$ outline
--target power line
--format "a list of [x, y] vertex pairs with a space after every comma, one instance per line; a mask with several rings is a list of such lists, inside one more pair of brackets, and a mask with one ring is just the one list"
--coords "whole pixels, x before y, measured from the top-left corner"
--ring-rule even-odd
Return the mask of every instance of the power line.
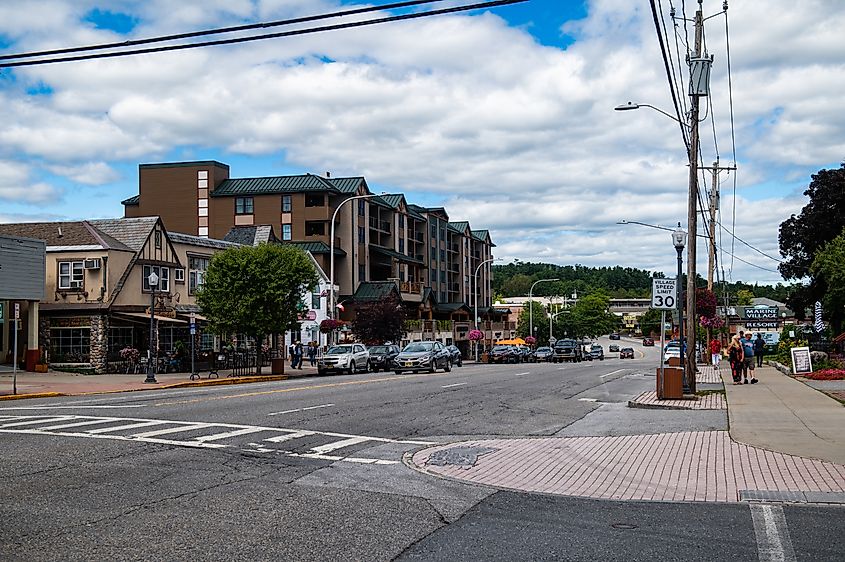
[[4, 55], [0, 55], [0, 60], [9, 60], [49, 56], [114, 48], [124, 48], [132, 46], [219, 34], [266, 28], [283, 26], [361, 14], [375, 11], [395, 9], [439, 2], [444, 0], [409, 0], [390, 4], [380, 5], [289, 19], [205, 30], [134, 40], [76, 47]]
[[99, 53], [75, 56], [0, 63], [0, 68], [31, 66], [63, 62], [69, 62], [163, 52], [213, 46], [243, 43], [260, 40], [295, 36], [360, 27], [385, 23], [417, 19], [433, 16], [526, 2], [527, 0], [489, 0], [478, 3], [416, 13], [399, 15], [347, 23], [330, 25], [245, 37], [175, 45], [105, 53]]
[[652, 12], [654, 25], [658, 39], [662, 57], [664, 62], [664, 66], [669, 84], [670, 93], [671, 93], [677, 119], [685, 144], [687, 148], [687, 153], [689, 153], [689, 143], [686, 136], [686, 132], [684, 127], [684, 120], [679, 110], [678, 98], [673, 81], [673, 73], [671, 71], [666, 49], [660, 30], [660, 25], [658, 17], [657, 8], [654, 0], [650, 0], [650, 5]]

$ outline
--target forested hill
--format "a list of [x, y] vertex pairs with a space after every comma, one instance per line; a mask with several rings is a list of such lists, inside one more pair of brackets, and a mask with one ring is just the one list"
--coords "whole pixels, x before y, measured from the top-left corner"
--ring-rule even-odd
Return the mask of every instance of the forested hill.
[[[510, 296], [527, 296], [531, 286], [536, 280], [556, 278], [561, 281], [538, 283], [535, 288], [533, 294], [540, 296], [552, 295], [569, 296], [574, 293], [585, 295], [600, 289], [613, 298], [635, 297], [646, 298], [651, 296], [652, 277], [664, 278], [664, 273], [626, 267], [590, 267], [581, 265], [563, 266], [552, 264], [517, 261], [508, 265], [493, 265], [493, 295]], [[739, 291], [745, 291], [751, 296], [770, 298], [784, 303], [791, 288], [789, 285], [778, 284], [774, 286], [750, 284], [739, 282], [729, 283], [726, 288], [720, 285], [715, 288], [720, 301], [726, 289], [733, 303]], [[699, 276], [697, 282], [698, 286], [706, 286], [706, 282]]]

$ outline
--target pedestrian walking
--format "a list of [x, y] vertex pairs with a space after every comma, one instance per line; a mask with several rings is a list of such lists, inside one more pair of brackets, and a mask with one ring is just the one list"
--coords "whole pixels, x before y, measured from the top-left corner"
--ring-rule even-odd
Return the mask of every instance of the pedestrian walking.
[[754, 339], [754, 354], [756, 359], [756, 363], [757, 367], [762, 367], [763, 363], [763, 357], [765, 350], [765, 342], [762, 337], [762, 334], [758, 333], [755, 341]]
[[294, 361], [293, 359], [292, 368], [297, 369], [302, 369], [303, 353], [303, 347], [301, 341], [297, 341], [294, 346], [293, 353]]
[[316, 365], [316, 361], [318, 346], [317, 342], [313, 341], [309, 342], [309, 346], [307, 352], [310, 364], [312, 367]]
[[758, 380], [754, 377], [755, 363], [755, 356], [754, 345], [750, 332], [745, 338], [741, 339], [744, 355], [743, 384], [748, 384], [750, 379], [751, 384], [755, 384]]
[[712, 365], [718, 370], [720, 365], [722, 346], [721, 342], [718, 338], [714, 338], [709, 344], [711, 355]]
[[734, 385], [741, 384], [743, 369], [744, 352], [743, 347], [741, 344], [739, 335], [734, 335], [728, 348], [728, 357], [731, 368], [732, 376]]

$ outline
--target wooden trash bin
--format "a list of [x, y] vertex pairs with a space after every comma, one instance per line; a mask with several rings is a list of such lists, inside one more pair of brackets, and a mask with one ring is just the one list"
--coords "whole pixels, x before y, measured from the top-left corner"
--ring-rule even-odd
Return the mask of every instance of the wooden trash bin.
[[663, 377], [661, 381], [661, 367], [656, 368], [657, 380], [657, 391], [658, 399], [683, 399], [683, 372], [681, 368], [676, 366], [672, 366], [663, 368]]

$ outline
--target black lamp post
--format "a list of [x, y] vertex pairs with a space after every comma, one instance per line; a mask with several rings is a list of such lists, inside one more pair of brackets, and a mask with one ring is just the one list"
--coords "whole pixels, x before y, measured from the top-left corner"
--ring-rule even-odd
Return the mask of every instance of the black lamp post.
[[678, 291], [677, 302], [679, 317], [680, 365], [682, 369], [682, 379], [683, 391], [686, 395], [691, 391], [687, 375], [687, 370], [685, 364], [684, 327], [683, 305], [684, 301], [681, 297], [682, 269], [682, 255], [687, 239], [687, 233], [681, 229], [680, 223], [678, 223], [678, 228], [672, 232], [672, 236], [673, 244], [677, 252], [677, 279], [676, 286]]
[[151, 298], [150, 317], [150, 332], [149, 339], [148, 362], [147, 376], [144, 383], [157, 383], [155, 376], [155, 365], [157, 361], [157, 350], [153, 352], [155, 341], [155, 320], [154, 316], [155, 300], [155, 294], [159, 281], [158, 276], [153, 270], [147, 279], [150, 289]]

